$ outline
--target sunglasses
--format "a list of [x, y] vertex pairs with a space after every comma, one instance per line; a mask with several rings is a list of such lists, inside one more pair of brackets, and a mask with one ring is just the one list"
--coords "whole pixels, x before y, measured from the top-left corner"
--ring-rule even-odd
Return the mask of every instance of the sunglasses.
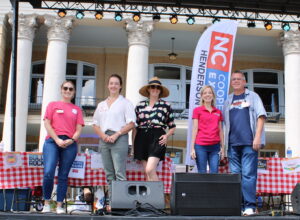
[[63, 87], [64, 92], [65, 91], [69, 90], [71, 92], [75, 89], [72, 87]]
[[151, 85], [150, 88], [153, 89], [160, 89], [161, 87], [157, 85]]

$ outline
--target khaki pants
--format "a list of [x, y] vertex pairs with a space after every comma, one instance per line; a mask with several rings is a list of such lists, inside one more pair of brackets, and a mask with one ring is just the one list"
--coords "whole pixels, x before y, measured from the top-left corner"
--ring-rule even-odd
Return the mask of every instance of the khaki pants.
[[[126, 134], [121, 136], [117, 139], [115, 143], [106, 143], [101, 140], [100, 143], [102, 160], [106, 177], [108, 184], [109, 199], [111, 199], [111, 185], [113, 180], [121, 181], [125, 181], [126, 179], [126, 166], [128, 151], [128, 134]], [[115, 132], [112, 131], [107, 131], [106, 134], [111, 135]]]

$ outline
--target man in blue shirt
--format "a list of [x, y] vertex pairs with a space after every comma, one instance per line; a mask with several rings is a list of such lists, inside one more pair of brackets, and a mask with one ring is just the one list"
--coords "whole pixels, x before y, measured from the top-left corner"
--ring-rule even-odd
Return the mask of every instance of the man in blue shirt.
[[228, 148], [229, 165], [231, 172], [241, 174], [242, 181], [241, 179], [243, 202], [243, 215], [251, 215], [255, 213], [256, 203], [256, 186], [257, 174], [258, 150], [265, 145], [265, 138], [264, 125], [266, 114], [263, 104], [258, 94], [245, 88], [246, 84], [245, 75], [241, 72], [237, 71], [231, 74], [231, 84], [233, 91], [225, 102], [223, 116], [224, 114], [225, 132], [225, 144]]

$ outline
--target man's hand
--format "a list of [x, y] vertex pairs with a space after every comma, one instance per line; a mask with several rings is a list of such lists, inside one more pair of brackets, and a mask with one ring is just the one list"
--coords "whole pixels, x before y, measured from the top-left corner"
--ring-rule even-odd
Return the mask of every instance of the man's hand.
[[225, 151], [224, 147], [221, 147], [220, 152], [220, 159], [223, 160], [225, 156]]
[[258, 151], [259, 150], [261, 146], [261, 142], [259, 137], [255, 137], [253, 141], [253, 150]]

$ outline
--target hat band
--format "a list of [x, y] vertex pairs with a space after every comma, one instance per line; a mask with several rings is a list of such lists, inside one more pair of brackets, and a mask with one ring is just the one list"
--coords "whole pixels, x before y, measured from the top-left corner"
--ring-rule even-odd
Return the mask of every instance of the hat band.
[[161, 82], [157, 80], [152, 80], [154, 81], [150, 81], [149, 84], [153, 84], [156, 83], [160, 85], [161, 85]]

